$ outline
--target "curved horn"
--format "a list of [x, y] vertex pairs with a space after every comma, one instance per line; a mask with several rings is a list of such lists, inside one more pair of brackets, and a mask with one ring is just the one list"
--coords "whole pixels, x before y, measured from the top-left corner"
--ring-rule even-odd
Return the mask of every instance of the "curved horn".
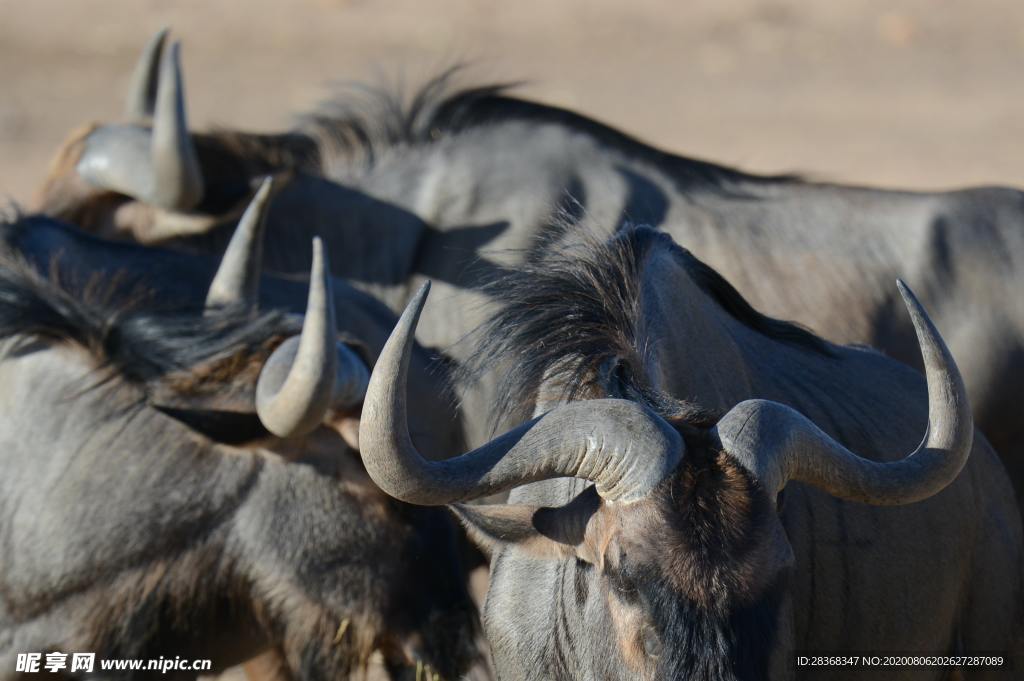
[[241, 217], [221, 260], [219, 267], [210, 285], [206, 300], [207, 309], [230, 305], [244, 304], [256, 310], [262, 258], [262, 245], [267, 206], [273, 182], [269, 176], [263, 181], [254, 197]]
[[924, 361], [929, 401], [928, 430], [922, 443], [906, 459], [890, 462], [877, 462], [861, 458], [824, 433], [805, 417], [786, 406], [769, 401], [753, 400], [739, 404], [723, 417], [716, 427], [724, 448], [757, 474], [766, 489], [780, 491], [790, 479], [808, 483], [840, 498], [875, 505], [902, 505], [925, 499], [939, 492], [955, 479], [965, 464], [973, 443], [973, 422], [963, 381], [948, 348], [916, 297], [902, 281], [897, 283], [914, 324]]
[[439, 505], [476, 498], [501, 491], [528, 482], [559, 477], [576, 477], [594, 482], [598, 492], [606, 501], [631, 501], [641, 498], [675, 468], [684, 452], [680, 435], [663, 420], [636, 403], [624, 400], [604, 399], [568, 403], [527, 422], [474, 451], [452, 459], [431, 462], [423, 458], [412, 442], [407, 426], [406, 381], [416, 325], [429, 289], [428, 281], [411, 300], [382, 351], [371, 376], [362, 411], [360, 431], [360, 449], [367, 472], [383, 491], [403, 501], [424, 505]]
[[161, 64], [152, 136], [151, 156], [154, 183], [151, 200], [154, 204], [168, 209], [188, 210], [194, 207], [203, 196], [203, 181], [197, 156], [188, 131], [180, 62], [180, 43], [174, 42], [165, 54]]
[[163, 51], [152, 130], [133, 125], [109, 125], [98, 128], [86, 138], [85, 148], [76, 168], [85, 180], [98, 187], [123, 194], [168, 210], [189, 211], [198, 204], [203, 194], [203, 180], [196, 151], [188, 131], [180, 66], [180, 45], [176, 42]]
[[125, 107], [125, 114], [128, 120], [135, 121], [146, 121], [153, 115], [159, 80], [158, 73], [164, 46], [170, 29], [164, 28], [152, 37], [145, 47], [134, 68], [129, 86]]
[[329, 267], [322, 241], [316, 237], [313, 242], [313, 256], [308, 303], [301, 335], [287, 340], [275, 350], [261, 371], [256, 390], [256, 407], [260, 420], [269, 431], [284, 438], [305, 434], [316, 428], [322, 422], [329, 408], [353, 406], [363, 399], [369, 374], [364, 364], [350, 349], [336, 341], [334, 308]]

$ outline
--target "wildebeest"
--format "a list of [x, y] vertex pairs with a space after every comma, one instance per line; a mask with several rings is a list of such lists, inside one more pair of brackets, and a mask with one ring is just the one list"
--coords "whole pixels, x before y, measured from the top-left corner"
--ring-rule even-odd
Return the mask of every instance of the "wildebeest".
[[[901, 289], [919, 340], [927, 377], [868, 348], [836, 346], [754, 311], [718, 274], [654, 229], [627, 229], [605, 242], [550, 253], [507, 282], [504, 305], [482, 347], [509, 360], [509, 397], [537, 405], [535, 418], [462, 457], [430, 463], [411, 442], [405, 424], [408, 351], [427, 289], [412, 300], [373, 370], [363, 410], [361, 452], [369, 474], [382, 489], [413, 504], [451, 504], [512, 488], [508, 504], [454, 507], [490, 557], [491, 579], [483, 623], [501, 679], [878, 679], [878, 669], [836, 666], [795, 668], [795, 654], [885, 653], [951, 654], [1000, 651], [1005, 666], [962, 669], [966, 678], [1018, 678], [1024, 619], [1024, 542], [1012, 490], [996, 455], [973, 427], [966, 392], [951, 354], [912, 292]], [[945, 679], [949, 668], [886, 669], [888, 679]]]
[[[344, 98], [294, 130], [268, 136], [229, 131], [188, 134], [175, 50], [165, 49], [161, 33], [140, 61], [128, 108], [130, 124], [91, 126], [76, 132], [63, 147], [38, 200], [41, 209], [101, 234], [207, 253], [222, 250], [258, 176], [277, 172], [282, 186], [269, 219], [267, 266], [278, 271], [305, 272], [309, 267], [308, 239], [315, 234], [330, 235], [332, 266], [339, 275], [364, 282], [397, 312], [426, 276], [435, 282], [435, 300], [417, 333], [427, 345], [449, 347], [458, 361], [472, 356], [473, 346], [453, 345], [492, 311], [482, 286], [507, 269], [521, 266], [521, 253], [546, 234], [553, 213], [589, 214], [581, 224], [613, 227], [624, 217], [662, 229], [728, 277], [760, 310], [804, 324], [836, 341], [867, 343], [920, 368], [914, 335], [888, 282], [903, 276], [922, 296], [959, 359], [979, 425], [1004, 458], [1020, 496], [1024, 491], [1024, 424], [1015, 407], [1024, 401], [1024, 303], [1016, 293], [1024, 289], [1024, 192], [994, 187], [930, 193], [889, 191], [805, 181], [791, 176], [764, 177], [668, 153], [574, 112], [508, 96], [496, 85], [452, 91], [448, 75], [431, 82], [405, 104], [387, 92], [374, 99]], [[153, 194], [152, 179], [158, 174], [182, 178], [169, 198]], [[477, 429], [470, 439], [480, 441], [487, 433]]]
[[[386, 497], [368, 478], [357, 455], [355, 427], [368, 373], [390, 315], [330, 278], [321, 243], [314, 243], [310, 283], [262, 279], [251, 269], [266, 188], [262, 192], [217, 271], [207, 259], [133, 246], [105, 244], [45, 218], [23, 218], [3, 225], [0, 259], [0, 510], [0, 678], [13, 678], [16, 652], [93, 651], [101, 658], [210, 658], [219, 669], [274, 645], [287, 677], [339, 679], [379, 651], [392, 678], [415, 678], [425, 668], [453, 679], [473, 661], [476, 612], [467, 590], [456, 525], [442, 509], [419, 509]], [[433, 391], [419, 439], [437, 444], [457, 428]], [[309, 300], [302, 316], [284, 314], [299, 294]], [[256, 310], [257, 286], [264, 300], [279, 300], [279, 310]], [[194, 295], [209, 285], [205, 312]], [[349, 331], [371, 329], [378, 335], [354, 336]]]

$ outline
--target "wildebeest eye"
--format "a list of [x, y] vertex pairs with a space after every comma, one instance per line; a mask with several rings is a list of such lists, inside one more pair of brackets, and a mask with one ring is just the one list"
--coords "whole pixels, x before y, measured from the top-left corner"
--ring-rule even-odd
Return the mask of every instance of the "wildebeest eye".
[[640, 639], [643, 650], [646, 655], [652, 658], [658, 658], [661, 651], [661, 640], [654, 628], [649, 625], [644, 625], [641, 631]]

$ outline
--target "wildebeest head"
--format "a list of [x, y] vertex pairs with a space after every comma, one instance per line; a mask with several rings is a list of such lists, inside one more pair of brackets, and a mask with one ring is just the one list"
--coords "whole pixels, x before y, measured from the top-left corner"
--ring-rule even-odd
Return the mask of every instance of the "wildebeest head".
[[[348, 181], [350, 167], [357, 178], [375, 153], [378, 123], [382, 138], [409, 127], [401, 105], [392, 113], [392, 99], [364, 111], [356, 104], [351, 111], [308, 115], [299, 127], [277, 133], [261, 134], [222, 128], [199, 133], [188, 128], [178, 43], [167, 45], [167, 32], [161, 32], [149, 44], [137, 66], [124, 122], [88, 125], [72, 133], [59, 151], [35, 200], [35, 210], [105, 238], [167, 247], [184, 252], [217, 255], [223, 253], [237, 221], [267, 175], [275, 178], [274, 201], [268, 212], [266, 267], [280, 273], [301, 274], [310, 269], [308, 240], [317, 235], [332, 235], [334, 272], [353, 279], [388, 284], [402, 284], [416, 254], [415, 244], [426, 225], [417, 215]], [[394, 249], [379, 249], [381, 239], [395, 243]], [[338, 166], [343, 182], [326, 170]]]
[[[806, 483], [841, 499], [876, 505], [908, 504], [934, 495], [957, 477], [972, 447], [973, 426], [961, 377], [941, 337], [912, 293], [899, 284], [914, 323], [927, 367], [930, 427], [923, 443], [904, 459], [883, 464], [858, 457], [788, 406], [764, 400], [743, 401], [717, 420], [692, 423], [680, 402], [678, 414], [661, 413], [632, 400], [596, 399], [562, 403], [486, 445], [455, 459], [429, 463], [413, 448], [405, 427], [405, 375], [412, 334], [426, 295], [426, 288], [411, 302], [378, 361], [367, 392], [361, 442], [366, 469], [381, 488], [400, 499], [419, 504], [451, 504], [518, 487], [515, 501], [546, 500], [557, 489], [568, 502], [561, 506], [533, 503], [453, 507], [477, 541], [492, 557], [492, 580], [484, 620], [500, 674], [509, 678], [676, 678], [733, 679], [762, 678], [772, 666], [787, 663], [777, 653], [788, 649], [787, 580], [794, 553], [776, 512], [777, 497], [791, 480]], [[529, 570], [529, 595], [502, 583], [502, 571]], [[550, 621], [538, 621], [536, 602], [558, 601]], [[589, 487], [550, 487], [566, 477], [594, 483]]]
[[217, 225], [236, 221], [264, 175], [277, 174], [283, 179], [294, 172], [316, 167], [318, 154], [314, 140], [302, 134], [256, 135], [228, 132], [209, 134], [189, 131], [179, 43], [168, 44], [166, 29], [157, 34], [146, 47], [133, 74], [123, 123], [91, 124], [73, 132], [58, 153], [35, 202], [49, 214], [109, 238], [128, 238], [143, 243], [157, 243], [177, 236], [204, 233]]

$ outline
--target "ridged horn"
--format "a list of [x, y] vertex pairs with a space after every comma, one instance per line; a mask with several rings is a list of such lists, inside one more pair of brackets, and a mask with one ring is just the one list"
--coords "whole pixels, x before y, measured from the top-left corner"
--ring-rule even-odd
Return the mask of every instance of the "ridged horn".
[[561, 477], [574, 477], [594, 482], [598, 492], [606, 501], [631, 501], [641, 498], [677, 466], [683, 454], [683, 443], [677, 432], [659, 417], [632, 401], [611, 399], [571, 402], [533, 419], [477, 449], [451, 460], [427, 461], [413, 445], [407, 426], [406, 383], [415, 329], [429, 290], [429, 282], [413, 297], [385, 345], [372, 372], [363, 407], [360, 429], [360, 449], [368, 474], [383, 491], [400, 500], [421, 505], [438, 505], [478, 498], [533, 481]]
[[267, 208], [273, 182], [271, 177], [267, 177], [262, 182], [258, 190], [243, 214], [222, 257], [221, 262], [209, 288], [206, 299], [207, 309], [231, 305], [245, 305], [255, 310], [258, 303], [258, 294], [262, 260], [262, 246]]
[[875, 505], [901, 505], [923, 500], [939, 492], [955, 479], [967, 461], [973, 442], [973, 422], [964, 385], [955, 362], [938, 331], [913, 293], [901, 280], [898, 286], [913, 322], [924, 360], [928, 394], [928, 428], [922, 443], [906, 457], [896, 461], [878, 462], [861, 458], [823, 432], [805, 417], [787, 406], [763, 400], [751, 400], [737, 405], [721, 419], [716, 428], [724, 449], [754, 471], [767, 490], [781, 491], [790, 480], [807, 483], [842, 499]]

